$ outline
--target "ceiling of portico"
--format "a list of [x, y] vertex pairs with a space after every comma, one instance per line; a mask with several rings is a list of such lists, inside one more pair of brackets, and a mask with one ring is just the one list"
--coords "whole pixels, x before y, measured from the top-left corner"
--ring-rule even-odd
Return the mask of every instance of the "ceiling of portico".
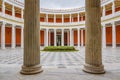
[[106, 10], [111, 10], [112, 8], [112, 3], [109, 4], [105, 6]]
[[12, 5], [8, 4], [9, 3], [5, 3], [5, 6], [7, 10], [12, 10]]
[[21, 8], [16, 7], [14, 8], [16, 13], [21, 13]]
[[116, 0], [115, 3], [116, 8], [117, 7], [120, 6], [120, 1]]

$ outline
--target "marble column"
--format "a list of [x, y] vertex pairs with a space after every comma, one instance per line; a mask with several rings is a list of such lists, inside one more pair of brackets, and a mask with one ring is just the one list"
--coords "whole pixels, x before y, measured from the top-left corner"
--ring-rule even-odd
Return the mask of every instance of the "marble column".
[[12, 16], [15, 17], [15, 9], [13, 4], [12, 9]]
[[84, 38], [83, 29], [81, 29], [81, 47], [85, 46], [84, 45], [83, 41], [84, 42], [83, 38], [84, 40], [83, 36]]
[[72, 44], [72, 29], [70, 29], [70, 46], [74, 46]]
[[16, 35], [15, 36], [16, 29], [14, 23], [12, 26], [12, 48], [14, 49], [16, 45], [16, 37], [15, 39]]
[[39, 1], [41, 0], [25, 0], [25, 15], [24, 19], [25, 17], [24, 22], [24, 57], [23, 64], [21, 72], [22, 74], [26, 74], [27, 75], [39, 73], [43, 71], [41, 66], [40, 63], [40, 39], [39, 41], [40, 37], [40, 24], [39, 19], [40, 15], [39, 17], [40, 8], [39, 3], [40, 3]]
[[78, 47], [80, 47], [80, 29], [78, 27]]
[[48, 29], [46, 29], [45, 34], [46, 35], [45, 38], [45, 46], [48, 46]]
[[2, 0], [2, 13], [5, 14], [5, 0]]
[[24, 27], [22, 25], [21, 30], [21, 48], [23, 48], [24, 44], [23, 37], [24, 39]]
[[86, 0], [86, 4], [85, 9], [86, 7], [85, 11], [86, 9], [86, 41], [85, 56], [85, 62], [84, 69], [82, 69], [86, 72], [96, 74], [104, 73], [105, 71], [104, 72], [104, 67], [102, 63], [102, 43], [101, 45], [102, 41], [101, 42], [102, 38], [101, 33], [102, 35], [101, 29], [101, 25], [100, 10], [100, 0]]
[[49, 29], [49, 46], [51, 46], [51, 31]]
[[5, 22], [2, 23], [1, 32], [1, 49], [5, 49]]
[[115, 48], [116, 48], [116, 29], [115, 22], [113, 22], [112, 25], [112, 47]]
[[56, 29], [54, 29], [54, 46], [56, 46]]
[[62, 36], [61, 39], [62, 37], [61, 43], [62, 41], [62, 46], [64, 46], [64, 29], [62, 29]]
[[106, 48], [106, 28], [105, 24], [103, 24], [102, 29], [102, 47], [105, 48]]

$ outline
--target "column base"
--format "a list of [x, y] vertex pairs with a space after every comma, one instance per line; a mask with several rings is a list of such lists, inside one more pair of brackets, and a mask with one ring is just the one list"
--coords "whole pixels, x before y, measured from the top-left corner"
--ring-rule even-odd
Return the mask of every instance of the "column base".
[[87, 64], [85, 64], [83, 70], [84, 71], [88, 73], [95, 74], [104, 74], [105, 73], [104, 68], [104, 66], [103, 65], [99, 66], [98, 67]]
[[41, 65], [38, 65], [34, 66], [26, 67], [28, 66], [22, 66], [22, 71], [21, 69], [20, 73], [26, 75], [30, 75], [39, 73], [43, 72], [42, 66]]

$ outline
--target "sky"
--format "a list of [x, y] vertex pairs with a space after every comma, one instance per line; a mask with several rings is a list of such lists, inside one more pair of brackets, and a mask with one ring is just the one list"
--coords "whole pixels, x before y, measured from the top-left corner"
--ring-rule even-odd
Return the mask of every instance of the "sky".
[[[72, 8], [76, 8], [83, 7], [85, 4], [85, 0], [40, 0], [40, 7], [42, 8], [55, 9], [61, 9]], [[25, 1], [23, 0], [18, 0], [23, 2]]]

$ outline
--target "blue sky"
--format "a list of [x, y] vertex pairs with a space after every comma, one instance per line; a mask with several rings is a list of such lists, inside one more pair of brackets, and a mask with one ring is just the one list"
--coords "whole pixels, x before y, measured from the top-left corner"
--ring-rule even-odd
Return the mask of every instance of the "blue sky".
[[[43, 8], [48, 8], [59, 9], [63, 8], [61, 9], [68, 8], [76, 8], [81, 7], [85, 5], [85, 0], [40, 0], [40, 7]], [[25, 1], [23, 0], [18, 0], [23, 2]]]

